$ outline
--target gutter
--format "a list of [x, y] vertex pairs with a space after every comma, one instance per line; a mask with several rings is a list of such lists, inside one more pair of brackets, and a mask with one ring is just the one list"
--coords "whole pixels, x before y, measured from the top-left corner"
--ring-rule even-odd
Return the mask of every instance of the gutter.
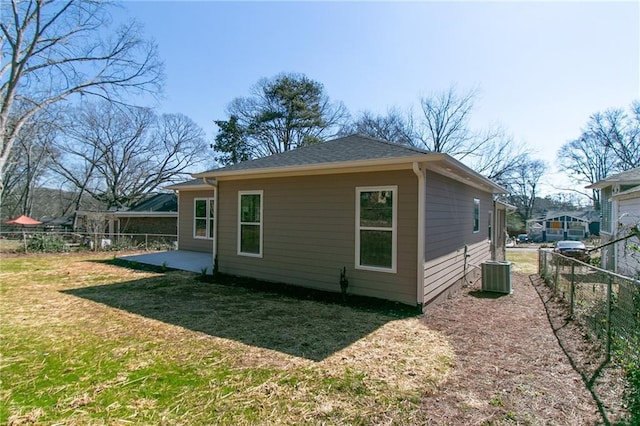
[[412, 168], [418, 179], [418, 235], [417, 242], [416, 287], [417, 305], [420, 313], [422, 313], [424, 302], [424, 264], [425, 242], [425, 204], [426, 190], [425, 173], [423, 168], [421, 168], [418, 162], [412, 162]]

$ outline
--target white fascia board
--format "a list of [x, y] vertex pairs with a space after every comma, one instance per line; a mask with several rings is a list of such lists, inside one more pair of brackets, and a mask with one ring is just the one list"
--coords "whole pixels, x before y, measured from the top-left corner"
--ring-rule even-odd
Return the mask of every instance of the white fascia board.
[[166, 217], [169, 218], [173, 217], [177, 217], [178, 213], [176, 212], [156, 212], [148, 211], [144, 212], [134, 211], [135, 212], [127, 211], [121, 212], [110, 212], [109, 215], [117, 218], [134, 217], [151, 217], [162, 218]]

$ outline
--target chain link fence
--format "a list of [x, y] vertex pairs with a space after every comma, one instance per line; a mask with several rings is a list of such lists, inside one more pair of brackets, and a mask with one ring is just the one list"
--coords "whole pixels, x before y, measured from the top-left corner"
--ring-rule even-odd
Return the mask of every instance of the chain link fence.
[[589, 380], [591, 390], [602, 367], [608, 364], [610, 360], [620, 367], [630, 383], [626, 404], [630, 412], [632, 425], [637, 421], [640, 425], [640, 280], [624, 276], [592, 266], [547, 250], [539, 250], [539, 274], [546, 284], [564, 304], [568, 312], [568, 321], [576, 322], [585, 333], [591, 344], [582, 349], [588, 351], [595, 350], [604, 361]]
[[539, 274], [555, 293], [565, 301], [571, 318], [581, 323], [602, 346], [608, 356], [616, 349], [623, 356], [637, 356], [640, 350], [640, 281], [592, 266], [566, 257], [548, 250], [541, 250], [539, 256]]
[[89, 233], [65, 231], [42, 231], [24, 230], [22, 231], [6, 231], [0, 232], [0, 238], [11, 251], [32, 252], [60, 252], [86, 250], [95, 251], [128, 250], [171, 250], [177, 248], [177, 235], [146, 233], [142, 234], [124, 233], [111, 234], [107, 233]]

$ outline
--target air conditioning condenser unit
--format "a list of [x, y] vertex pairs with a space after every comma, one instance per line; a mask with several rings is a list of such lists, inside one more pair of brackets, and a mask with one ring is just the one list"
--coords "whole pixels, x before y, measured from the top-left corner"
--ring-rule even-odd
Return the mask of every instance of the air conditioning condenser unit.
[[511, 262], [503, 261], [485, 261], [481, 264], [482, 276], [482, 290], [485, 291], [508, 294], [512, 293], [511, 282], [511, 276], [510, 272]]

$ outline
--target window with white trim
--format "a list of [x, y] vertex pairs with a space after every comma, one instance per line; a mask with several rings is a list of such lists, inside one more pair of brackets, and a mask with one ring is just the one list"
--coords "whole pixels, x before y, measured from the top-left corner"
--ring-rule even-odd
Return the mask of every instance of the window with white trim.
[[395, 273], [396, 269], [397, 235], [397, 186], [385, 186], [381, 187], [356, 187], [356, 268]]
[[263, 205], [262, 201], [263, 197], [263, 190], [258, 191], [240, 191], [238, 202], [238, 254], [247, 256], [262, 257], [262, 227]]
[[473, 217], [473, 232], [475, 233], [479, 232], [479, 225], [480, 205], [480, 200], [476, 198], [473, 199], [474, 204]]
[[194, 238], [199, 239], [213, 239], [215, 227], [214, 228], [215, 212], [215, 198], [194, 198]]

